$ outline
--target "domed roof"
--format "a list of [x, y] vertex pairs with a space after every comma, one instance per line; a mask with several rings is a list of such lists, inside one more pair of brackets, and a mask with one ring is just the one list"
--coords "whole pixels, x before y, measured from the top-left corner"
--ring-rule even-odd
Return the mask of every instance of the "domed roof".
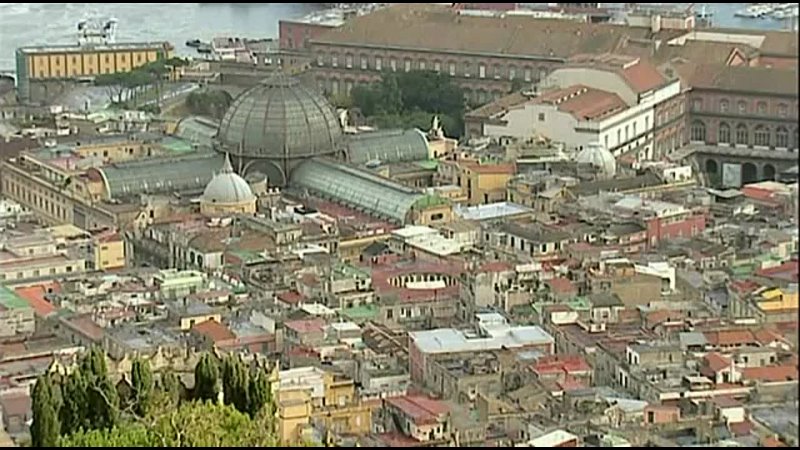
[[298, 80], [277, 74], [244, 92], [235, 99], [222, 120], [217, 135], [217, 144], [222, 151], [229, 152], [237, 156], [283, 160], [333, 154], [337, 151], [342, 132], [341, 125], [333, 108], [323, 96], [301, 85]]
[[247, 182], [233, 171], [228, 155], [226, 154], [225, 161], [221, 171], [213, 177], [206, 187], [201, 198], [201, 202], [208, 203], [231, 204], [236, 204], [245, 202], [254, 201], [255, 197]]
[[602, 176], [610, 178], [614, 176], [616, 172], [616, 160], [612, 153], [601, 144], [593, 143], [588, 145], [577, 154], [576, 161], [580, 164], [588, 164], [596, 168]]

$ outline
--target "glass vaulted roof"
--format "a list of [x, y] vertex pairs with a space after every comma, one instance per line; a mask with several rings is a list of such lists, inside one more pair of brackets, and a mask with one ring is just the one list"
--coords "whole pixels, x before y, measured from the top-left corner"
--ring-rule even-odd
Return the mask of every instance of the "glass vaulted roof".
[[392, 181], [352, 167], [323, 159], [314, 159], [303, 163], [294, 170], [291, 181], [293, 187], [309, 190], [313, 194], [397, 223], [404, 224], [408, 218], [408, 214], [416, 202], [425, 196], [421, 193]]
[[115, 164], [98, 169], [102, 176], [111, 198], [120, 198], [142, 194], [165, 193], [198, 190], [202, 190], [209, 182], [215, 173], [223, 166], [224, 156], [219, 154], [209, 152], [180, 157], [156, 158]]

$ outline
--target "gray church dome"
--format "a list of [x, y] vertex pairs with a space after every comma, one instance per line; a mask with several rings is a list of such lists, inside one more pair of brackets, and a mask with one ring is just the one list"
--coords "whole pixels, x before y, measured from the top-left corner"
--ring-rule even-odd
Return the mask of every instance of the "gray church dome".
[[285, 161], [324, 155], [331, 155], [337, 152], [342, 133], [341, 125], [333, 108], [323, 96], [303, 86], [295, 79], [278, 73], [270, 78], [240, 94], [233, 102], [221, 122], [216, 138], [217, 149], [239, 157]]
[[595, 168], [602, 177], [609, 178], [615, 177], [616, 171], [616, 160], [612, 153], [601, 144], [593, 143], [583, 148], [576, 156], [576, 162], [580, 164], [585, 164], [590, 165]]
[[225, 162], [220, 172], [215, 175], [207, 185], [200, 200], [205, 203], [222, 204], [235, 204], [252, 201], [256, 199], [248, 183], [241, 177], [234, 172], [227, 153], [226, 155]]

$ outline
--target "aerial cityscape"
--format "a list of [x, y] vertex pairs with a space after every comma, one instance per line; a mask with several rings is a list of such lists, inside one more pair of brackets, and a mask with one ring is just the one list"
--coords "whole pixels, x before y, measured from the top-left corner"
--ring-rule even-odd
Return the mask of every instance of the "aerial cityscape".
[[799, 445], [798, 176], [798, 3], [344, 3], [0, 4], [0, 446], [11, 447], [387, 447], [795, 447]]

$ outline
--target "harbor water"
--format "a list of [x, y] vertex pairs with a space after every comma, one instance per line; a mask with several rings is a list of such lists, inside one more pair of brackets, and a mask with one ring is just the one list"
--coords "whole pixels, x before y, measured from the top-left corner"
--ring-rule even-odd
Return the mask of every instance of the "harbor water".
[[[67, 3], [55, 4], [33, 3], [0, 3], [0, 71], [14, 70], [14, 52], [17, 47], [29, 45], [62, 44], [76, 43], [76, 25], [79, 20], [91, 16], [118, 19], [119, 25], [116, 37], [119, 42], [165, 40], [174, 44], [179, 53], [192, 54], [192, 50], [185, 47], [184, 43], [188, 40], [197, 38], [206, 41], [216, 36], [226, 35], [250, 38], [262, 38], [277, 37], [279, 19], [298, 19], [319, 8], [313, 4], [303, 3], [129, 3]], [[736, 12], [747, 8], [747, 3], [705, 4], [697, 3], [694, 8], [698, 13], [704, 4], [707, 13], [711, 13], [712, 24], [721, 27], [779, 29], [786, 27], [783, 22], [769, 18], [749, 19], [735, 16]], [[604, 5], [622, 5], [609, 3]]]

